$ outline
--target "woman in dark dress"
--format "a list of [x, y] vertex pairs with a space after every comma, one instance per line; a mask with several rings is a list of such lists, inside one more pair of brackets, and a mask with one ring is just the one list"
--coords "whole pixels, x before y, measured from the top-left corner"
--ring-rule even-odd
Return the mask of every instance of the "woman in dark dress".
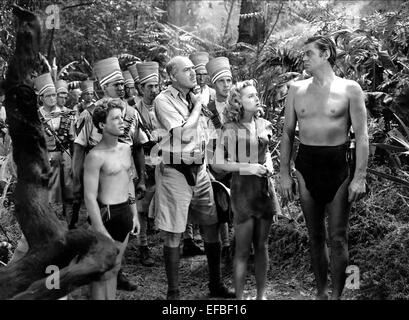
[[237, 83], [231, 90], [229, 101], [229, 105], [226, 109], [226, 116], [230, 121], [224, 124], [212, 166], [216, 170], [233, 172], [231, 187], [231, 204], [234, 215], [234, 221], [236, 244], [234, 262], [234, 276], [236, 295], [237, 299], [242, 299], [247, 267], [247, 263], [252, 243], [255, 251], [255, 272], [257, 291], [257, 299], [265, 299], [265, 289], [268, 265], [268, 254], [267, 241], [273, 217], [280, 209], [274, 188], [272, 177], [273, 173], [272, 161], [268, 146], [272, 136], [272, 124], [268, 121], [257, 116], [261, 104], [253, 81], [245, 81]]

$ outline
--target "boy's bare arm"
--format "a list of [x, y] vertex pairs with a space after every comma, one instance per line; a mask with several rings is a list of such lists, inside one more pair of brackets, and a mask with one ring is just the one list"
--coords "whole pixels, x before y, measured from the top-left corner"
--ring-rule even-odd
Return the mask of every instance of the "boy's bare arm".
[[85, 203], [93, 228], [97, 231], [102, 233], [108, 237], [112, 239], [108, 232], [103, 224], [101, 214], [97, 200], [98, 195], [98, 191], [100, 172], [103, 163], [103, 159], [97, 155], [96, 151], [91, 151], [85, 159], [84, 166], [84, 197]]

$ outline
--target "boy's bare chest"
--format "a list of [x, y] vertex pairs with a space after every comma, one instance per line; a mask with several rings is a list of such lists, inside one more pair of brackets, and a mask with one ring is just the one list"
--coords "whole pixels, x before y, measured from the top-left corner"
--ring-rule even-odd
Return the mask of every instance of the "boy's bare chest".
[[120, 152], [118, 153], [107, 153], [104, 157], [104, 164], [102, 168], [102, 171], [103, 175], [107, 176], [111, 176], [119, 174], [122, 172], [127, 172], [130, 170], [131, 166], [131, 158], [129, 154], [124, 152]]

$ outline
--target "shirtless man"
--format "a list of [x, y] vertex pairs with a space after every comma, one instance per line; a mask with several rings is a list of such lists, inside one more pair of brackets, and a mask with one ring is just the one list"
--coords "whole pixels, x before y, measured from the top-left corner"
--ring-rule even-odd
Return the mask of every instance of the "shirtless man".
[[124, 134], [124, 123], [121, 105], [111, 101], [97, 107], [93, 114], [93, 123], [102, 135], [102, 140], [90, 151], [85, 160], [84, 167], [84, 193], [85, 203], [91, 222], [91, 228], [113, 240], [118, 245], [119, 251], [114, 269], [106, 274], [97, 282], [91, 283], [91, 297], [96, 300], [111, 300], [115, 299], [117, 283], [117, 276], [124, 251], [127, 245], [129, 233], [135, 228], [139, 233], [139, 222], [135, 203], [129, 203], [129, 195], [134, 196], [134, 190], [130, 190], [131, 168], [131, 149], [129, 144], [118, 142], [118, 137]]
[[[363, 91], [355, 81], [340, 78], [335, 75], [332, 68], [336, 58], [336, 46], [328, 37], [318, 36], [307, 39], [305, 44], [303, 61], [305, 69], [313, 77], [306, 80], [297, 81], [291, 85], [287, 99], [285, 118], [281, 147], [280, 188], [284, 200], [293, 200], [293, 181], [290, 175], [290, 160], [296, 125], [298, 121], [300, 145], [295, 165], [301, 203], [309, 234], [312, 263], [317, 285], [317, 299], [328, 299], [327, 275], [328, 271], [328, 254], [326, 244], [325, 219], [325, 209], [328, 214], [328, 229], [331, 251], [330, 259], [333, 287], [331, 299], [340, 299], [345, 283], [345, 271], [348, 264], [348, 256], [347, 233], [350, 207], [353, 202], [359, 200], [365, 193], [365, 183], [368, 153], [368, 145], [367, 122]], [[348, 135], [351, 125], [355, 133], [356, 141], [356, 166], [354, 172], [350, 172], [346, 158], [348, 147]]]

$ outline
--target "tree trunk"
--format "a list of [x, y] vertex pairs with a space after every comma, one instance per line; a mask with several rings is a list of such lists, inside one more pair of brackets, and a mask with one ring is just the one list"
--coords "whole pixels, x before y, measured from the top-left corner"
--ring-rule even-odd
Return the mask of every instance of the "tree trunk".
[[246, 0], [242, 0], [241, 3], [239, 25], [239, 33], [238, 42], [243, 42], [251, 44], [256, 45], [260, 42], [263, 42], [265, 37], [265, 24], [263, 8], [264, 6], [263, 1]]
[[182, 26], [185, 24], [186, 18], [186, 13], [187, 9], [186, 6], [186, 2], [183, 0], [177, 0], [173, 1], [169, 1], [167, 4], [168, 20], [168, 22], [177, 26]]
[[[37, 97], [33, 89], [32, 77], [36, 72], [40, 74], [44, 71], [39, 58], [39, 51], [41, 40], [41, 28], [36, 16], [32, 13], [15, 5], [12, 12], [18, 17], [18, 27], [15, 53], [9, 65], [4, 87], [6, 92], [5, 105], [9, 130], [13, 145], [13, 157], [17, 167], [17, 183], [14, 196], [15, 200], [15, 216], [29, 245], [29, 251], [22, 259], [0, 270], [0, 299], [41, 299], [60, 298], [79, 286], [95, 280], [114, 267], [116, 255], [118, 251], [114, 243], [98, 233], [87, 230], [69, 230], [57, 218], [48, 203], [50, 169], [43, 128], [37, 113]], [[60, 269], [59, 287], [51, 290], [46, 288], [47, 267], [53, 265]]]
[[228, 17], [226, 23], [225, 29], [223, 37], [223, 40], [225, 40], [228, 34], [229, 28], [231, 17], [235, 4], [235, 0], [231, 0], [229, 12], [228, 10]]
[[189, 26], [193, 26], [197, 23], [197, 18], [196, 14], [198, 9], [200, 6], [200, 2], [195, 0], [174, 0], [170, 1], [167, 1], [167, 8], [168, 18], [167, 22], [168, 22], [179, 27]]

